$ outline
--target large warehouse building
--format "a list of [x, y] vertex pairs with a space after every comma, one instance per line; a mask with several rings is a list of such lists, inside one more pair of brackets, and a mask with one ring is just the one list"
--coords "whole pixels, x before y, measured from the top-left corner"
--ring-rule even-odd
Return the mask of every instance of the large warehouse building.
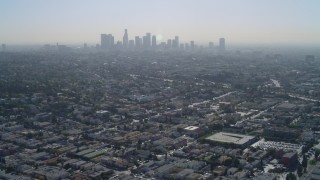
[[214, 134], [206, 138], [206, 140], [213, 143], [222, 144], [232, 145], [238, 147], [244, 148], [250, 145], [255, 142], [257, 138], [254, 136], [249, 136], [240, 134], [228, 133], [224, 132], [220, 132], [215, 134]]

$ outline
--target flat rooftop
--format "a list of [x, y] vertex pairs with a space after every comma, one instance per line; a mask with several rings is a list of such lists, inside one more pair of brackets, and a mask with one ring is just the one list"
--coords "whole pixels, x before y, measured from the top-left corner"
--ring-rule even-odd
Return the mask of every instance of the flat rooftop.
[[200, 127], [194, 126], [189, 126], [183, 129], [191, 131], [193, 131], [199, 128]]
[[228, 133], [224, 132], [221, 132], [214, 134], [206, 138], [208, 140], [219, 142], [229, 143], [234, 144], [242, 145], [255, 138], [254, 136], [249, 136], [240, 134]]

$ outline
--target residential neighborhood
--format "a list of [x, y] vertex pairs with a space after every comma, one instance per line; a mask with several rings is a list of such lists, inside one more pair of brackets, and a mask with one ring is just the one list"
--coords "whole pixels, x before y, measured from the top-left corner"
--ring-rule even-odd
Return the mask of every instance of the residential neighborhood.
[[221, 180], [238, 179], [272, 180], [293, 178], [298, 179], [320, 179], [319, 160], [320, 145], [318, 140], [320, 135], [320, 56], [306, 54], [297, 51], [261, 50], [229, 50], [224, 52], [199, 49], [192, 51], [177, 50], [167, 51], [160, 50], [154, 51], [124, 51], [120, 50], [110, 51], [75, 49], [61, 52], [42, 49], [36, 51], [0, 52], [0, 179], [46, 179], [50, 180], [121, 179], [213, 179]]

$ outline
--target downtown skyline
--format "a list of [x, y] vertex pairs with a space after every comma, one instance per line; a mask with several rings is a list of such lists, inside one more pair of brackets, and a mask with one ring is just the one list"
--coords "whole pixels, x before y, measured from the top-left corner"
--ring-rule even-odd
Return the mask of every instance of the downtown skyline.
[[191, 1], [144, 1], [140, 0], [132, 2], [127, 0], [115, 1], [101, 1], [97, 0], [88, 2], [84, 1], [51, 1], [53, 2], [34, 0], [29, 1], [3, 0], [0, 7], [0, 20], [2, 24], [0, 31], [0, 43], [11, 44], [43, 44], [48, 43], [52, 44], [58, 42], [64, 44], [81, 44], [85, 42], [89, 44], [96, 44], [100, 40], [96, 35], [102, 32], [114, 32], [115, 39], [122, 39], [122, 30], [128, 28], [132, 34], [141, 36], [146, 32], [152, 32], [158, 37], [169, 39], [177, 34], [187, 42], [192, 40], [204, 45], [209, 41], [224, 37], [231, 40], [231, 44], [320, 44], [320, 26], [318, 22], [320, 15], [318, 9], [320, 2], [312, 0], [303, 1], [293, 0], [274, 1], [274, 0], [261, 2], [250, 0], [239, 3], [233, 0], [225, 1], [203, 0], [199, 2]]
[[[215, 46], [220, 50], [225, 50], [225, 38], [219, 38], [218, 42], [214, 43], [213, 41], [208, 41], [206, 46], [202, 43], [198, 44], [193, 40], [189, 41], [189, 42], [181, 40], [177, 34], [172, 38], [165, 39], [161, 36], [148, 32], [143, 36], [138, 36], [134, 35], [129, 39], [128, 29], [124, 29], [124, 34], [122, 40], [116, 38], [110, 33], [102, 33], [100, 37], [100, 44], [97, 42], [96, 46], [104, 50], [121, 49], [159, 49], [168, 49], [166, 50], [172, 49], [176, 50], [179, 49], [183, 50], [184, 49], [188, 49], [192, 50], [205, 47], [207, 47], [214, 50]], [[87, 46], [86, 42], [84, 46]]]

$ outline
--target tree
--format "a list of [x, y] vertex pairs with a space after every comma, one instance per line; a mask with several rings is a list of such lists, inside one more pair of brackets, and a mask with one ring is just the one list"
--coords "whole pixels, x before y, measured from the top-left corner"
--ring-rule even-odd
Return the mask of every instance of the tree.
[[317, 149], [315, 152], [315, 159], [318, 159], [320, 152], [320, 150]]
[[301, 164], [299, 163], [297, 170], [297, 173], [299, 177], [301, 177], [303, 173], [303, 168]]
[[304, 169], [304, 172], [307, 172], [308, 159], [307, 159], [306, 155], [303, 156], [302, 165]]
[[233, 165], [234, 167], [238, 167], [240, 163], [239, 159], [234, 157], [233, 158]]
[[43, 135], [43, 132], [39, 132], [38, 135], [38, 137], [43, 137], [44, 133]]
[[308, 159], [307, 159], [306, 155], [303, 155], [302, 166], [305, 168], [307, 168], [308, 163]]
[[33, 138], [33, 134], [32, 133], [28, 133], [27, 135], [27, 139], [32, 139]]
[[136, 167], [139, 167], [140, 165], [137, 160], [133, 160], [135, 161], [133, 162]]
[[224, 163], [225, 166], [231, 166], [231, 165], [233, 161], [231, 158], [229, 158], [225, 160]]
[[141, 149], [141, 145], [142, 143], [141, 139], [139, 139], [137, 145], [137, 149], [140, 150]]
[[316, 164], [316, 160], [314, 159], [313, 159], [309, 161], [310, 166], [311, 165], [315, 165]]
[[159, 125], [159, 130], [162, 131], [164, 130], [164, 128], [162, 124]]
[[296, 180], [297, 179], [296, 175], [290, 172], [288, 175], [287, 173], [286, 180]]

